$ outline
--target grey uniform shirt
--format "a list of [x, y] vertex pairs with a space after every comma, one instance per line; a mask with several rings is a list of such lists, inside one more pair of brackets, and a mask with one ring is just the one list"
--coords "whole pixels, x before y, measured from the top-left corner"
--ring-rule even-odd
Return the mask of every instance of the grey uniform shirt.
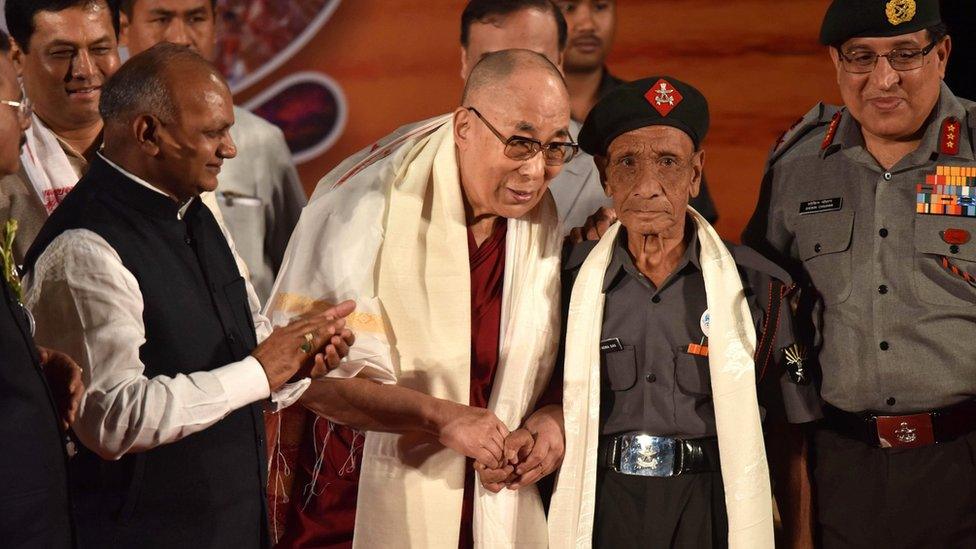
[[[809, 317], [823, 378], [822, 395], [827, 403], [850, 412], [908, 413], [945, 407], [976, 396], [976, 363], [971, 346], [976, 337], [976, 288], [941, 265], [945, 256], [960, 270], [976, 275], [976, 240], [953, 247], [941, 237], [947, 229], [960, 229], [976, 236], [976, 207], [963, 216], [920, 213], [918, 204], [927, 201], [923, 186], [942, 167], [976, 167], [971, 140], [976, 104], [956, 97], [944, 84], [939, 102], [926, 127], [919, 147], [886, 172], [867, 151], [857, 121], [843, 110], [833, 141], [822, 149], [828, 126], [823, 121], [774, 160], [766, 173], [759, 205], [742, 240], [786, 267], [800, 284], [812, 285], [818, 298]], [[961, 123], [957, 154], [939, 152], [944, 119], [954, 116]], [[959, 178], [947, 192], [972, 196], [976, 178]]]
[[[679, 266], [658, 289], [637, 270], [626, 248], [626, 229], [621, 229], [604, 281], [605, 303], [601, 341], [619, 340], [619, 348], [601, 344], [601, 433], [606, 435], [634, 431], [680, 438], [699, 438], [716, 434], [707, 357], [689, 352], [689, 344], [707, 344], [701, 320], [707, 308], [704, 280], [700, 269], [697, 238], [694, 232], [689, 233], [689, 246]], [[791, 382], [781, 364], [782, 349], [793, 343], [789, 306], [785, 303], [776, 319], [766, 319], [770, 298], [770, 282], [775, 278], [789, 280], [786, 273], [747, 247], [729, 246], [739, 270], [758, 337], [767, 329], [777, 328], [772, 357], [761, 374], [760, 402], [797, 424], [820, 418], [820, 401], [813, 384], [798, 385]], [[568, 307], [569, 291], [582, 264], [596, 242], [586, 242], [573, 247], [564, 264], [564, 302]]]

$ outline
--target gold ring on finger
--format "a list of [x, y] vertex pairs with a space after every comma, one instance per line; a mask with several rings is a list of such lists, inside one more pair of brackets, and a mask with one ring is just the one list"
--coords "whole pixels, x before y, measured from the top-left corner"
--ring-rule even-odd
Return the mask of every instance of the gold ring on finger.
[[312, 332], [308, 332], [304, 334], [304, 340], [300, 347], [300, 349], [303, 353], [308, 354], [312, 351], [313, 347], [314, 334]]

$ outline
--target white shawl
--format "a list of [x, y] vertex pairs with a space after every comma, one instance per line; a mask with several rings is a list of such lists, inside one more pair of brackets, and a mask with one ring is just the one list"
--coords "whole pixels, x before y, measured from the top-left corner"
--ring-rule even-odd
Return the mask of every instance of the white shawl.
[[26, 173], [46, 210], [48, 215], [52, 213], [77, 183], [80, 177], [68, 161], [67, 155], [53, 132], [35, 114], [30, 127], [26, 132], [26, 143], [21, 153], [21, 161]]
[[[729, 548], [734, 549], [761, 549], [773, 547], [772, 499], [757, 397], [753, 357], [756, 345], [754, 324], [734, 260], [716, 232], [693, 208], [688, 210], [696, 225], [710, 320], [709, 364], [729, 525]], [[558, 477], [549, 517], [550, 542], [553, 549], [590, 547], [593, 529], [600, 411], [600, 361], [599, 344], [604, 305], [603, 282], [620, 226], [618, 222], [607, 231], [582, 265], [571, 295], [566, 339], [564, 393], [564, 417], [566, 433], [566, 453]]]
[[[359, 304], [349, 323], [358, 336], [347, 363], [333, 377], [363, 376], [416, 389], [436, 397], [467, 403], [469, 397], [471, 344], [470, 273], [466, 226], [451, 120], [449, 115], [401, 130], [342, 164], [323, 179], [300, 218], [267, 310], [276, 325], [304, 311], [352, 297]], [[559, 273], [560, 239], [554, 204], [550, 195], [523, 219], [508, 219], [499, 365], [488, 407], [511, 429], [518, 428], [549, 380], [558, 343]], [[354, 547], [457, 547], [465, 471], [465, 457], [439, 445], [419, 442], [410, 436], [371, 432], [366, 435], [360, 481]], [[478, 548], [547, 547], [547, 534], [541, 501], [535, 488], [490, 494], [478, 485], [475, 501], [475, 543]]]

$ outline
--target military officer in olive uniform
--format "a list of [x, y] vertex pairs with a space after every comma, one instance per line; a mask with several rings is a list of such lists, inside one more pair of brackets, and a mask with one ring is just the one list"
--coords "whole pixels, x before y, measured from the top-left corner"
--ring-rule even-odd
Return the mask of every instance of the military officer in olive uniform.
[[936, 0], [834, 0], [827, 12], [819, 39], [829, 47], [845, 107], [818, 105], [782, 137], [770, 157], [757, 209], [742, 239], [789, 270], [802, 288], [801, 308], [819, 359], [826, 420], [814, 436], [814, 487], [820, 540], [825, 547], [976, 547], [976, 360], [972, 357], [976, 331], [976, 163], [973, 137], [976, 126], [976, 104], [956, 97], [942, 81], [951, 47]]
[[[592, 539], [595, 547], [725, 547], [728, 528], [709, 365], [710, 314], [702, 265], [706, 262], [696, 228], [705, 221], [693, 221], [686, 205], [698, 192], [704, 160], [701, 144], [709, 125], [707, 102], [698, 90], [672, 77], [651, 77], [620, 86], [599, 101], [587, 118], [579, 137], [581, 147], [595, 157], [607, 193], [612, 199], [622, 225], [613, 243], [605, 273], [599, 273], [604, 303], [599, 338], [600, 376], [599, 437], [596, 497]], [[760, 383], [759, 398], [769, 413], [799, 423], [820, 418], [820, 402], [814, 385], [807, 383], [798, 351], [793, 344], [791, 312], [783, 297], [792, 285], [787, 273], [749, 248], [730, 244], [732, 279], [742, 286], [756, 334], [755, 377]], [[563, 294], [569, 320], [594, 313], [569, 305], [581, 267], [599, 243], [591, 240], [573, 246], [564, 261]], [[583, 474], [566, 460], [558, 482]], [[567, 432], [571, 431], [571, 408], [580, 404], [566, 401]], [[792, 371], [785, 370], [786, 356], [796, 359]], [[560, 488], [558, 483], [552, 506], [559, 508]], [[768, 499], [759, 503], [768, 514], [771, 505]], [[753, 403], [758, 431], [760, 416]]]

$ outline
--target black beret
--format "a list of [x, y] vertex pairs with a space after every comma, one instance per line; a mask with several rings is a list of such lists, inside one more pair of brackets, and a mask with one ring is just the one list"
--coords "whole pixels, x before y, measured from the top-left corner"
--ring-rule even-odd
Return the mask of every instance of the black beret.
[[820, 42], [824, 45], [839, 45], [853, 37], [886, 37], [910, 34], [933, 26], [942, 22], [938, 0], [834, 0], [828, 8], [820, 31]]
[[608, 147], [615, 138], [630, 131], [649, 126], [666, 125], [682, 130], [690, 136], [696, 149], [704, 138], [709, 128], [709, 114], [707, 100], [696, 88], [669, 76], [654, 76], [620, 85], [602, 98], [589, 113], [579, 134], [579, 145], [586, 152], [595, 156], [606, 156]]

